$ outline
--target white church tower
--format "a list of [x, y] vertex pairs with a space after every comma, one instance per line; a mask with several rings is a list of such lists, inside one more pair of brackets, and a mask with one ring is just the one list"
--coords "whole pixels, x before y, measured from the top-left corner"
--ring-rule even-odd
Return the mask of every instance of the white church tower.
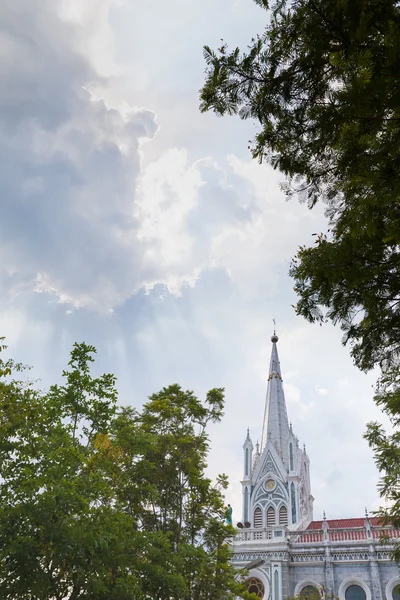
[[392, 560], [391, 552], [400, 539], [400, 529], [381, 523], [378, 517], [327, 519], [324, 512], [322, 520], [313, 521], [313, 501], [310, 484], [310, 463], [305, 448], [301, 449], [288, 419], [277, 346], [278, 338], [274, 331], [267, 386], [261, 444], [256, 444], [254, 449], [249, 430], [243, 446], [243, 478], [241, 482], [243, 495], [242, 521], [237, 524], [238, 532], [232, 541], [233, 565], [244, 575], [248, 590], [262, 600], [284, 600], [295, 597], [301, 600], [328, 600], [333, 597], [342, 600], [400, 600], [400, 569]]
[[282, 525], [290, 530], [305, 529], [313, 519], [313, 498], [311, 494], [309, 460], [305, 448], [301, 449], [288, 419], [281, 371], [277, 347], [278, 337], [275, 333], [272, 337], [272, 350], [268, 377], [261, 446], [257, 444], [253, 461], [253, 446], [248, 429], [244, 447], [244, 473], [242, 482], [243, 494], [243, 525], [255, 529], [267, 529], [270, 539], [283, 534]]

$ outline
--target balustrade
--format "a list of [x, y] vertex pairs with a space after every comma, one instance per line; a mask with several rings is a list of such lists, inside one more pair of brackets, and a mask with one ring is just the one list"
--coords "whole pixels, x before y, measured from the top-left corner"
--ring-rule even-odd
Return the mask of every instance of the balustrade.
[[[331, 542], [354, 542], [363, 541], [370, 539], [367, 534], [367, 530], [363, 527], [356, 528], [328, 529], [326, 533], [322, 530], [308, 530], [289, 532], [285, 528], [277, 529], [270, 529], [262, 528], [240, 530], [235, 537], [235, 542], [272, 540], [276, 542], [283, 541], [288, 535], [292, 544], [310, 544], [321, 543], [328, 539]], [[386, 538], [389, 540], [395, 539], [400, 537], [400, 530], [390, 527], [371, 527], [372, 539], [377, 540]]]

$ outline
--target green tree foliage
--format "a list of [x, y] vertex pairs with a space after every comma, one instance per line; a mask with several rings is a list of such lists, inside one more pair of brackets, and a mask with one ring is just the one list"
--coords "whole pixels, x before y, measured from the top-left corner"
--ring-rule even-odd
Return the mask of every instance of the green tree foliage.
[[[379, 489], [381, 496], [385, 501], [385, 507], [378, 511], [384, 524], [389, 524], [400, 529], [400, 404], [400, 369], [397, 365], [386, 370], [378, 382], [375, 398], [376, 402], [389, 417], [392, 429], [388, 434], [380, 423], [369, 423], [365, 437], [374, 451], [376, 465], [383, 474], [379, 483]], [[398, 564], [400, 560], [400, 547], [398, 543], [394, 551], [394, 558]]]
[[300, 248], [290, 268], [298, 298], [296, 312], [312, 322], [330, 321], [341, 326], [357, 367], [366, 371], [377, 365], [382, 369], [375, 400], [389, 415], [395, 428], [388, 436], [378, 424], [370, 424], [366, 436], [374, 451], [377, 464], [383, 474], [380, 491], [391, 507], [382, 513], [400, 526], [399, 475], [400, 441], [398, 431], [400, 408], [399, 352], [400, 348], [400, 99], [400, 2], [396, 0], [255, 0], [258, 5], [266, 9], [266, 29], [252, 40], [245, 52], [222, 45], [216, 52], [205, 46], [206, 80], [201, 93], [201, 111], [213, 110], [217, 115], [235, 114], [258, 121], [259, 131], [249, 147], [254, 158], [266, 161], [286, 175], [285, 192], [290, 197], [295, 193], [312, 208], [319, 199], [325, 202], [329, 224], [325, 233], [318, 235], [313, 246]]
[[209, 448], [206, 425], [221, 420], [223, 405], [223, 389], [210, 390], [203, 405], [193, 394], [173, 385], [152, 396], [141, 413], [129, 408], [118, 408], [114, 376], [107, 374], [95, 378], [90, 371], [95, 348], [80, 343], [73, 348], [68, 370], [64, 372], [64, 385], [52, 386], [48, 392], [39, 392], [33, 383], [23, 376], [24, 367], [10, 360], [0, 360], [0, 597], [11, 600], [140, 600], [146, 598], [161, 600], [193, 600], [228, 599], [247, 597], [230, 564], [229, 540], [235, 530], [225, 524], [222, 490], [226, 487], [226, 478], [222, 475], [215, 486], [205, 475], [206, 459]]
[[257, 0], [257, 4], [267, 9], [265, 31], [252, 40], [246, 52], [230, 51], [225, 43], [216, 52], [205, 46], [206, 81], [201, 93], [201, 111], [212, 110], [219, 115], [238, 113], [244, 119], [250, 118], [259, 121], [260, 129], [250, 147], [254, 158], [267, 161], [287, 176], [286, 192], [289, 196], [295, 192], [312, 207], [320, 199], [326, 202], [330, 225], [328, 234], [319, 236], [313, 246], [301, 248], [291, 267], [299, 300], [295, 310], [312, 322], [329, 320], [341, 324], [357, 365], [365, 371], [380, 363], [391, 363], [397, 359], [399, 351], [400, 317], [399, 243], [400, 239], [400, 81], [398, 76], [400, 49], [400, 13], [398, 0]]

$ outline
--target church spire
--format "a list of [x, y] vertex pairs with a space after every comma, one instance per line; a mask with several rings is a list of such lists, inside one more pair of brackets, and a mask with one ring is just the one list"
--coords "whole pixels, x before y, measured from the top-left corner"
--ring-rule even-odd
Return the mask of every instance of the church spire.
[[268, 380], [264, 418], [261, 442], [261, 452], [263, 451], [268, 440], [270, 440], [283, 461], [287, 466], [289, 427], [281, 373], [277, 347], [278, 337], [275, 331], [271, 338], [272, 344], [272, 349]]

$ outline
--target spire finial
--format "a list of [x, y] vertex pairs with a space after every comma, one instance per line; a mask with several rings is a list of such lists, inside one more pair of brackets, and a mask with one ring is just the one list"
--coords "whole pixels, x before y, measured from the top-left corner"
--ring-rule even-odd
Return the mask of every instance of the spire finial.
[[324, 509], [323, 514], [323, 520], [326, 521], [326, 514]]
[[369, 516], [368, 511], [366, 506], [365, 508], [365, 516], [368, 520]]
[[278, 342], [279, 339], [276, 333], [276, 320], [277, 319], [273, 318], [273, 322], [274, 326], [273, 330], [273, 334], [271, 338], [271, 341], [274, 343]]

